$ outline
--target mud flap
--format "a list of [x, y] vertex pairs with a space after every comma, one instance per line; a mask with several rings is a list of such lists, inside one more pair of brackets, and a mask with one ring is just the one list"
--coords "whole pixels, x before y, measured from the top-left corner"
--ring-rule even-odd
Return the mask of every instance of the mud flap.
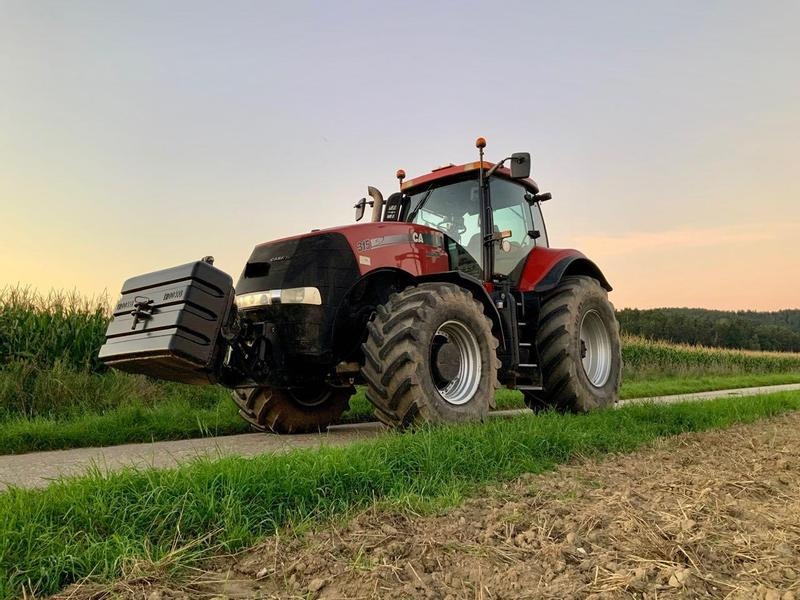
[[220, 331], [230, 315], [233, 303], [234, 291], [231, 277], [208, 262], [198, 261], [132, 278], [124, 283], [121, 297], [114, 310], [99, 357], [104, 363], [118, 370], [148, 375], [156, 378], [190, 384], [214, 384], [226, 347]]

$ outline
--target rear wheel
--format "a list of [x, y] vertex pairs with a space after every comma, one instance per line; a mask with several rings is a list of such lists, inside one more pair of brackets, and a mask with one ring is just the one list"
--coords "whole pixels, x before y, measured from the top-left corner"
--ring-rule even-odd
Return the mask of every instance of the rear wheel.
[[238, 389], [233, 391], [232, 396], [239, 408], [240, 415], [255, 429], [261, 431], [271, 431], [277, 433], [297, 433], [321, 431], [338, 420], [343, 412], [348, 406], [348, 401], [354, 392], [354, 388], [338, 388], [322, 385], [303, 389], [279, 389], [262, 387]]
[[375, 407], [376, 416], [386, 424], [400, 427], [422, 422], [437, 423], [482, 420], [493, 405], [497, 379], [498, 360], [496, 354], [497, 340], [492, 334], [491, 323], [484, 313], [482, 305], [468, 292], [457, 285], [442, 283], [426, 283], [392, 295], [386, 305], [378, 307], [375, 317], [368, 325], [368, 339], [362, 346], [366, 361], [361, 371], [367, 383], [367, 397]]
[[541, 308], [536, 338], [540, 357], [544, 391], [524, 392], [526, 404], [534, 410], [551, 407], [566, 411], [582, 412], [611, 405], [617, 400], [621, 377], [621, 348], [618, 322], [606, 292], [595, 278], [581, 276], [564, 278], [561, 284], [545, 297]]

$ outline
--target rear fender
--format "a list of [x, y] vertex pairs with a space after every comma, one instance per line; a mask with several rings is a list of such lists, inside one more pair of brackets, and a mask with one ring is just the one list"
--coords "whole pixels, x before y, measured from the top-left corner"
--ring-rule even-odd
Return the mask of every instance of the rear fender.
[[537, 248], [532, 251], [522, 267], [518, 277], [520, 290], [526, 292], [532, 291], [539, 293], [547, 292], [558, 286], [564, 277], [582, 275], [593, 277], [609, 292], [613, 289], [597, 265], [578, 250], [569, 249]]

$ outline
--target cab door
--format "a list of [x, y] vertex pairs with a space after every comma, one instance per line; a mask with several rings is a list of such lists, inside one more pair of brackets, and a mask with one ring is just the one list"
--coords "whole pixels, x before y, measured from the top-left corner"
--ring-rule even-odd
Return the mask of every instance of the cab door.
[[410, 205], [415, 208], [411, 215], [411, 222], [428, 226], [439, 230], [445, 235], [447, 250], [450, 260], [451, 268], [458, 270], [478, 279], [483, 280], [483, 246], [484, 234], [482, 222], [479, 185], [476, 178], [435, 187], [411, 196]]
[[490, 199], [494, 234], [505, 233], [510, 235], [495, 243], [493, 273], [507, 278], [537, 245], [547, 246], [547, 239], [538, 205], [534, 205], [538, 219], [534, 219], [532, 208], [524, 197], [527, 190], [518, 183], [499, 178], [495, 178], [490, 181]]

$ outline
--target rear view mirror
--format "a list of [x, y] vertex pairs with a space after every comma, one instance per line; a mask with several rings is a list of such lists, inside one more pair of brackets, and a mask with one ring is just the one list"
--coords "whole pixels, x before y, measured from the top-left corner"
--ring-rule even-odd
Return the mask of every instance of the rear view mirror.
[[529, 152], [520, 152], [512, 154], [510, 163], [511, 175], [512, 179], [525, 179], [530, 176], [531, 168], [531, 158]]
[[354, 207], [356, 209], [355, 220], [359, 221], [364, 217], [365, 210], [367, 203], [366, 198], [361, 198]]

